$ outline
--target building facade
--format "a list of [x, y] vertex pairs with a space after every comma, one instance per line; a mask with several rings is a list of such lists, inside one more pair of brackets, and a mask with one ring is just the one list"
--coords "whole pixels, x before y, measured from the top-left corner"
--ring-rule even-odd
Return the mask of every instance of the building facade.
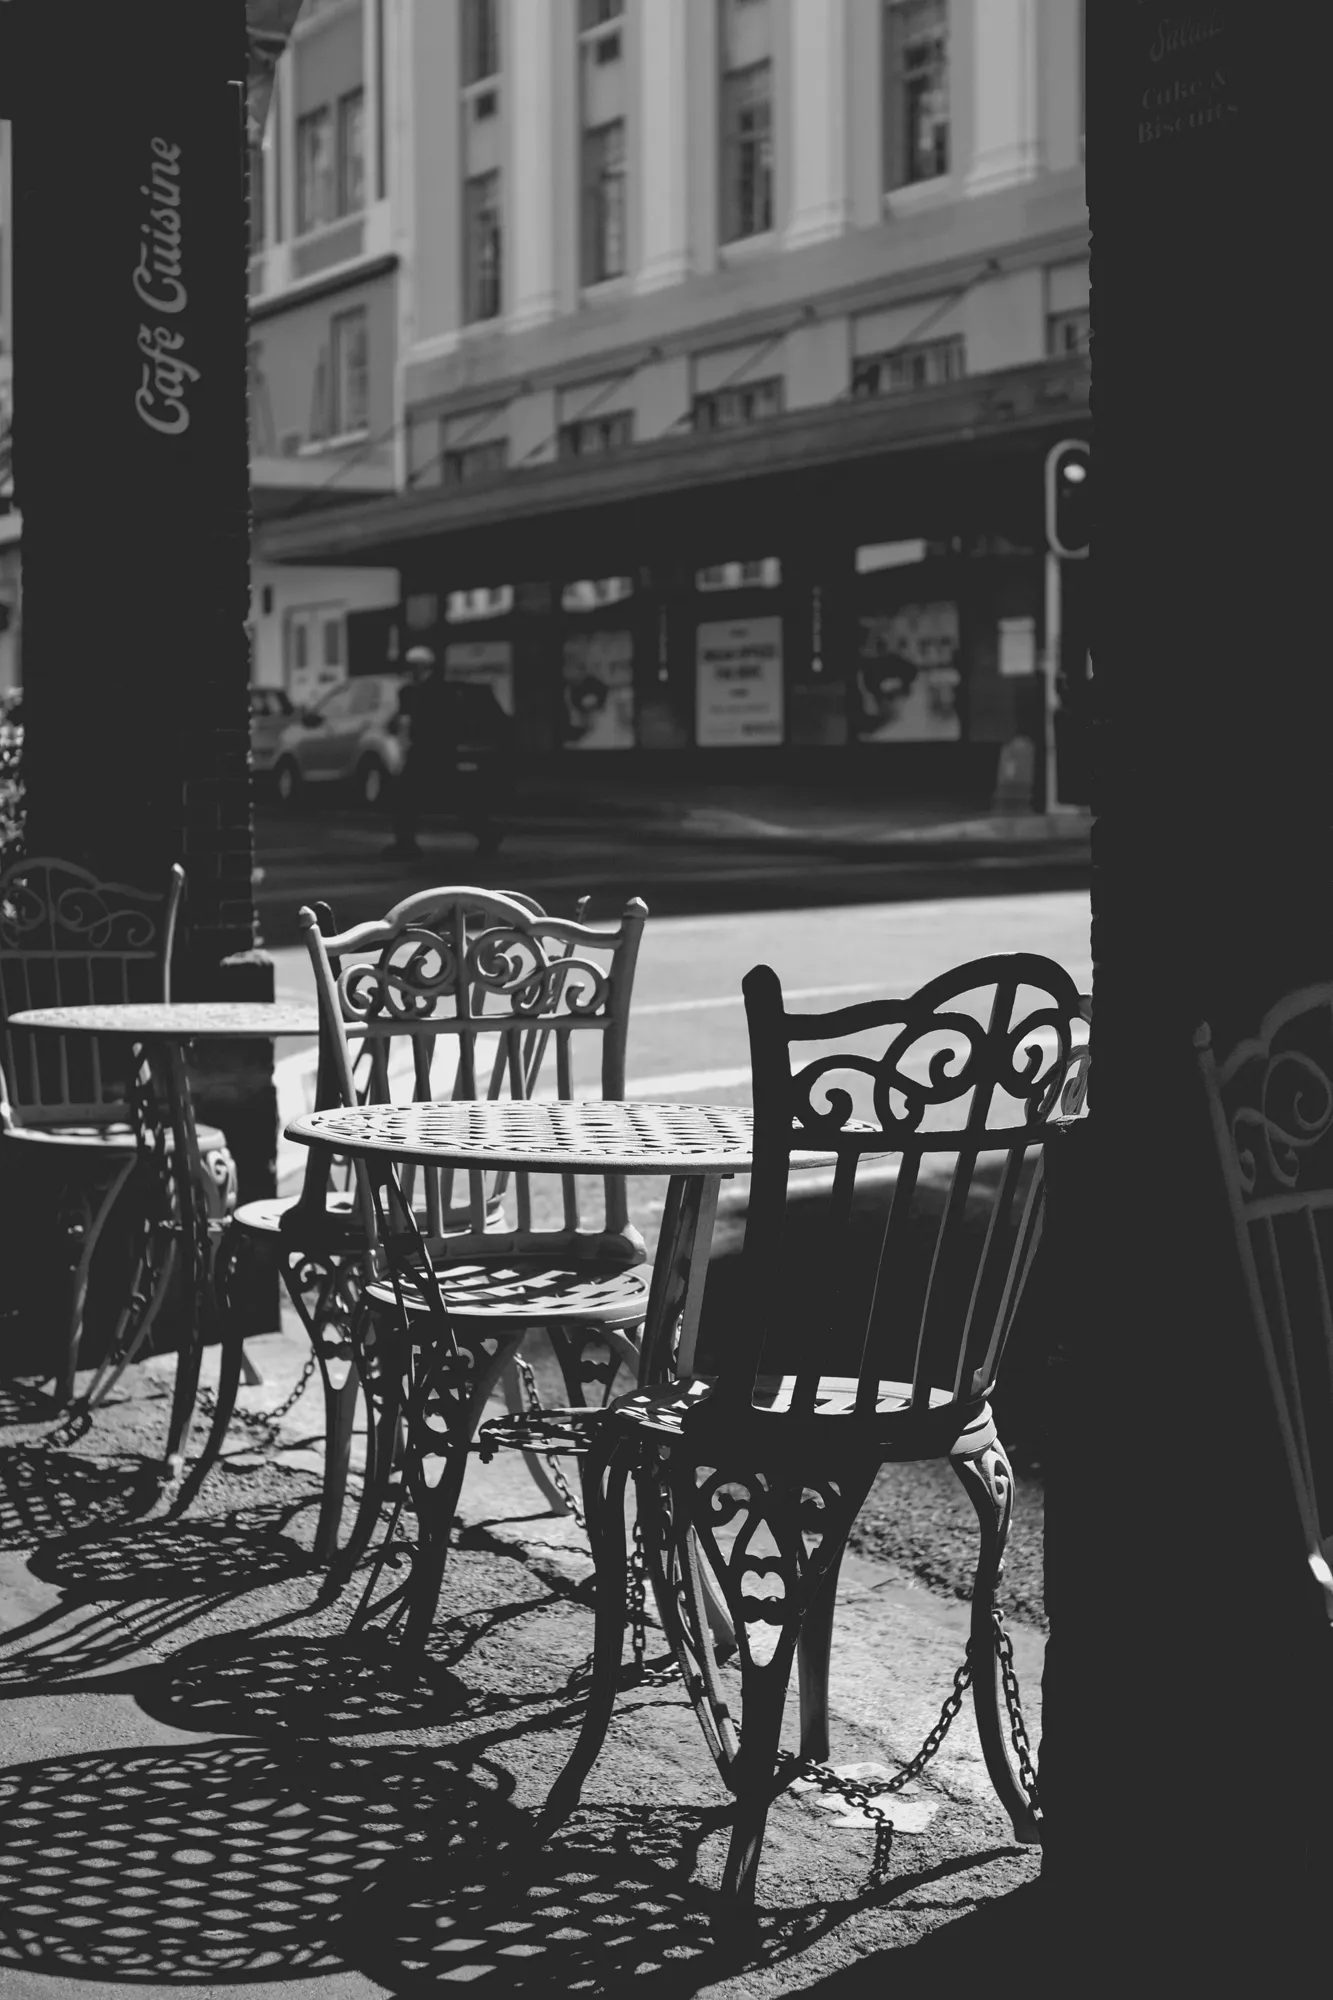
[[399, 244], [398, 493], [264, 531], [266, 560], [391, 566], [401, 574], [403, 631], [435, 642], [451, 674], [486, 680], [515, 716], [526, 753], [543, 761], [597, 748], [660, 769], [751, 770], [866, 755], [901, 782], [989, 785], [1001, 746], [1033, 721], [1043, 636], [1043, 476], [1050, 443], [1088, 432], [1088, 246], [1083, 164], [1081, 0], [387, 0], [380, 10], [383, 160]]
[[[253, 497], [257, 523], [303, 523], [330, 507], [393, 492], [399, 484], [398, 374], [401, 246], [387, 163], [386, 10], [381, 0], [305, 0], [276, 71], [262, 139], [250, 146], [249, 403]], [[284, 687], [301, 704], [349, 672], [349, 634], [359, 613], [397, 604], [400, 583], [396, 568], [271, 565], [258, 558], [253, 565], [251, 624], [255, 681]]]

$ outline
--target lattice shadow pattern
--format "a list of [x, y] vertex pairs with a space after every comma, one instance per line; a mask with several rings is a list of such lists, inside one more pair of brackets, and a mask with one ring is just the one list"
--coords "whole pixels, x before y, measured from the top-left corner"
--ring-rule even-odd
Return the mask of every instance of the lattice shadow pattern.
[[[649, 1979], [658, 1991], [694, 1992], [708, 1951], [716, 1898], [692, 1879], [700, 1842], [722, 1816], [634, 1809], [604, 1812], [538, 1856], [526, 1842], [527, 1821], [509, 1802], [510, 1779], [479, 1763], [463, 1768], [417, 1751], [328, 1752], [280, 1757], [263, 1748], [225, 1743], [166, 1753], [121, 1752], [29, 1764], [0, 1778], [0, 1967], [127, 1985], [151, 1980], [185, 1986], [289, 1977], [319, 1980], [357, 1967], [395, 1991], [425, 1991], [485, 1975], [488, 1991], [623, 1993], [628, 1978]], [[826, 1932], [847, 1914], [846, 1905], [815, 1903], [759, 1920], [751, 1960], [779, 1962]]]

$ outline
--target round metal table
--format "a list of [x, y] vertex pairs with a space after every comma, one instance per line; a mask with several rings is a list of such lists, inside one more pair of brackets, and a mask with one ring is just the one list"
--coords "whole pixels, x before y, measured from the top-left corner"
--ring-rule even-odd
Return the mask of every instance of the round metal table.
[[[186, 1047], [199, 1040], [248, 1040], [314, 1036], [318, 1031], [318, 1014], [314, 1004], [243, 1001], [92, 1004], [31, 1009], [11, 1016], [12, 1027], [103, 1037], [125, 1036], [142, 1054], [132, 1071], [132, 1104], [137, 1145], [155, 1178], [160, 1197], [157, 1229], [149, 1228], [144, 1249], [152, 1279], [142, 1290], [145, 1299], [160, 1296], [163, 1273], [152, 1261], [170, 1254], [178, 1241], [185, 1268], [188, 1315], [179, 1350], [176, 1381], [163, 1473], [172, 1484], [181, 1477], [197, 1394], [203, 1336], [212, 1306], [212, 1245], [226, 1217], [218, 1213], [217, 1191], [202, 1161], [185, 1058]], [[143, 1311], [129, 1320], [118, 1352], [107, 1358], [88, 1394], [88, 1409], [103, 1400], [144, 1341], [152, 1317]]]
[[[477, 1425], [484, 1358], [456, 1338], [411, 1211], [396, 1192], [395, 1167], [667, 1176], [669, 1183], [646, 1309], [639, 1363], [640, 1383], [692, 1370], [720, 1181], [752, 1167], [753, 1116], [747, 1108], [672, 1102], [508, 1101], [369, 1105], [307, 1113], [286, 1126], [287, 1138], [359, 1162], [367, 1172], [397, 1299], [408, 1414], [403, 1490], [417, 1493], [418, 1543], [402, 1547], [411, 1567], [407, 1582], [380, 1605], [371, 1605], [377, 1578], [396, 1529], [397, 1510], [355, 1620], [358, 1626], [393, 1603], [406, 1604], [408, 1643], [424, 1643], [438, 1598], [453, 1507], [447, 1496], [457, 1486]], [[407, 1286], [415, 1291], [417, 1327], [428, 1317], [421, 1300], [432, 1305], [431, 1352], [413, 1375], [414, 1342], [405, 1299]], [[421, 1437], [433, 1437], [436, 1456], [453, 1455], [448, 1472], [429, 1482], [418, 1464]], [[437, 1507], [421, 1500], [434, 1489], [447, 1497]], [[816, 1165], [826, 1156], [811, 1154], [802, 1163]]]

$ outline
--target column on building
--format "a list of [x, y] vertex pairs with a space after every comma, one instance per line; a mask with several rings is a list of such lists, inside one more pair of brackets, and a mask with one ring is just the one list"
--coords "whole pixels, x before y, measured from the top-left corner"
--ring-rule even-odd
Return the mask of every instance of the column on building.
[[790, 218], [785, 239], [789, 248], [840, 233], [848, 226], [850, 217], [849, 160], [849, 100], [847, 0], [790, 0], [790, 90], [792, 137]]
[[653, 0], [641, 10], [638, 41], [640, 63], [638, 172], [640, 256], [635, 288], [646, 292], [676, 283], [688, 274], [691, 264], [688, 195], [687, 0]]
[[549, 321], [558, 312], [557, 247], [560, 233], [555, 201], [559, 182], [555, 169], [555, 93], [557, 85], [556, 30], [562, 11], [546, 0], [511, 0], [503, 57], [508, 95], [509, 171], [505, 200], [508, 232], [512, 246], [507, 277], [511, 288], [506, 318], [511, 329], [519, 330]]
[[973, 9], [973, 152], [965, 183], [968, 194], [985, 193], [1029, 179], [1036, 173], [1040, 154], [1037, 22], [1038, 0], [976, 0]]

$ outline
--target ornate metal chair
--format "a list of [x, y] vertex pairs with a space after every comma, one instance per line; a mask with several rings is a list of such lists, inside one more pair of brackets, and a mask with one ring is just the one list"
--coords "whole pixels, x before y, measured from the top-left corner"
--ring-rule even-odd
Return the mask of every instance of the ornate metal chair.
[[[113, 1210], [132, 1180], [138, 1160], [131, 1102], [134, 1085], [127, 1046], [112, 1040], [32, 1034], [9, 1028], [10, 1016], [32, 1007], [169, 999], [171, 957], [186, 875], [178, 864], [171, 869], [165, 894], [154, 895], [126, 885], [99, 881], [86, 870], [49, 856], [14, 863], [0, 878], [0, 1154], [44, 1160], [58, 1169], [63, 1230], [70, 1247], [69, 1292], [56, 1386], [67, 1402], [73, 1395], [93, 1258]], [[130, 1345], [136, 1351], [147, 1336], [166, 1296], [174, 1263], [170, 1239], [156, 1258], [145, 1239], [126, 1305], [112, 1334], [111, 1354], [119, 1352], [131, 1319], [138, 1316]], [[223, 1134], [214, 1127], [200, 1127], [199, 1141], [210, 1175], [210, 1202], [220, 1213], [234, 1195], [234, 1172]], [[152, 1266], [148, 1292], [143, 1290], [146, 1267]]]
[[1253, 1037], [1240, 1042], [1219, 1062], [1208, 1023], [1196, 1031], [1195, 1044], [1253, 1326], [1259, 1345], [1309, 1568], [1329, 1620], [1333, 1623], [1333, 1317], [1330, 1263], [1333, 1258], [1333, 984], [1301, 988], [1272, 1006]]
[[[754, 1166], [743, 1256], [752, 1311], [728, 1326], [714, 1353], [676, 1356], [676, 1378], [612, 1402], [584, 1461], [584, 1496], [598, 1579], [593, 1689], [580, 1738], [551, 1795], [541, 1831], [548, 1833], [575, 1807], [610, 1723], [620, 1665], [625, 1605], [625, 1485], [633, 1473], [659, 1608], [719, 1771], [738, 1801], [723, 1890], [744, 1903], [752, 1899], [769, 1804], [783, 1783], [778, 1739], [793, 1659], [799, 1659], [802, 1759], [828, 1757], [828, 1675], [838, 1568], [848, 1534], [881, 1463], [947, 1457], [970, 1495], [982, 1528], [968, 1645], [976, 1714], [988, 1771], [1022, 1841], [1039, 1839], [1031, 1787], [1011, 1767], [998, 1703], [996, 1593], [1012, 1509], [1012, 1474], [988, 1402], [1043, 1223], [1043, 1147], [1082, 1107], [1087, 1057], [1074, 1049], [1081, 998], [1060, 966], [1017, 953], [964, 964], [902, 1001], [876, 1001], [823, 1015], [787, 1014], [776, 974], [761, 966], [745, 977], [755, 1108]], [[817, 1235], [804, 1233], [787, 1203], [792, 1154], [805, 1149], [836, 1155], [832, 1193]], [[708, 1576], [724, 1597], [738, 1644], [742, 1727], [721, 1678], [702, 1585]], [[792, 1074], [793, 1045], [833, 1045]], [[896, 1177], [884, 1178], [884, 1156], [897, 1155]]]
[[[364, 1102], [534, 1095], [542, 1086], [553, 1049], [556, 1095], [573, 1094], [572, 1038], [597, 1038], [601, 1095], [622, 1096], [630, 998], [645, 906], [631, 902], [614, 931], [550, 917], [528, 897], [466, 887], [420, 891], [374, 922], [337, 934], [326, 906], [300, 912], [321, 1006], [317, 1108]], [[647, 1292], [642, 1238], [629, 1224], [623, 1180], [606, 1176], [602, 1228], [583, 1229], [574, 1177], [561, 1176], [558, 1222], [536, 1216], [528, 1176], [470, 1175], [462, 1191], [448, 1174], [408, 1178], [404, 1190], [433, 1261], [448, 1274], [449, 1314], [502, 1352], [481, 1389], [477, 1416], [528, 1330], [546, 1328], [572, 1402], [580, 1405], [594, 1383], [606, 1397], [623, 1359], [633, 1360]], [[334, 1557], [344, 1503], [358, 1389], [364, 1389], [368, 1409], [367, 1462], [360, 1507], [341, 1556], [348, 1569], [366, 1546], [383, 1503], [403, 1404], [395, 1368], [410, 1370], [413, 1359], [385, 1340], [391, 1295], [370, 1288], [384, 1310], [363, 1327], [361, 1309], [367, 1283], [383, 1267], [373, 1209], [357, 1178], [312, 1148], [299, 1197], [238, 1209], [219, 1268], [228, 1338], [213, 1431], [182, 1500], [196, 1491], [221, 1446], [239, 1378], [239, 1329], [227, 1306], [234, 1260], [257, 1235], [277, 1236], [283, 1280], [311, 1338], [327, 1398], [325, 1479], [314, 1553], [320, 1561]], [[539, 1455], [524, 1456], [547, 1500], [563, 1505]], [[410, 1301], [414, 1333], [429, 1346], [427, 1301]], [[516, 1207], [517, 1228], [506, 1226], [508, 1202]]]

